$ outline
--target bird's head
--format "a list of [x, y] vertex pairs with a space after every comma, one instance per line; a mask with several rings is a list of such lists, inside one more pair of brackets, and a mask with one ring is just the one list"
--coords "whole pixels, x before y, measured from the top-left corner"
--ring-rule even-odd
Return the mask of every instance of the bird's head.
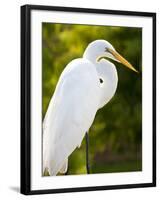
[[121, 56], [109, 42], [104, 40], [96, 40], [92, 42], [91, 42], [86, 49], [83, 56], [84, 57], [93, 62], [97, 61], [98, 63], [101, 59], [105, 58], [108, 58], [114, 60], [123, 64], [123, 65], [136, 72], [138, 72], [125, 58]]

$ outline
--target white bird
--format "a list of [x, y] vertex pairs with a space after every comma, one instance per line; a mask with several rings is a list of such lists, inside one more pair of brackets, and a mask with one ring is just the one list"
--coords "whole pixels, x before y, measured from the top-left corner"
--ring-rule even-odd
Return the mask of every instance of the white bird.
[[83, 54], [83, 58], [74, 59], [64, 69], [60, 77], [54, 93], [49, 104], [43, 123], [43, 172], [47, 171], [49, 175], [57, 175], [59, 171], [64, 174], [67, 170], [68, 164], [68, 158], [75, 149], [80, 146], [85, 134], [91, 126], [94, 120], [97, 110], [107, 104], [114, 95], [117, 87], [118, 79], [116, 68], [114, 64], [103, 58], [109, 58], [121, 63], [132, 70], [136, 72], [138, 71], [115, 50], [113, 46], [108, 42], [104, 40], [97, 40], [90, 43]]

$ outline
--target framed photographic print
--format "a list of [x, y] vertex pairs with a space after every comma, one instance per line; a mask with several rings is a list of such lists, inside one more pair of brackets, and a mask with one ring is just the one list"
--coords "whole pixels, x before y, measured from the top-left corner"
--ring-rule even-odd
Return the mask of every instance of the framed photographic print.
[[116, 189], [156, 186], [156, 14], [154, 13], [76, 8], [32, 5], [23, 5], [21, 9], [21, 194], [35, 194]]

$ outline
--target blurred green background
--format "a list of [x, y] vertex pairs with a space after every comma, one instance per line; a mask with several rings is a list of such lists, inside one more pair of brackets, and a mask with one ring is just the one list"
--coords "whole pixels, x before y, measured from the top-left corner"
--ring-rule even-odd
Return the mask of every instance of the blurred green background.
[[[53, 94], [60, 75], [67, 64], [75, 58], [82, 57], [84, 51], [88, 44], [94, 40], [99, 39], [104, 39], [110, 42], [121, 55], [131, 62], [134, 67], [140, 71], [139, 75], [133, 72], [124, 67], [120, 64], [113, 61], [117, 68], [119, 80], [117, 90], [115, 95], [107, 105], [98, 111], [92, 127], [90, 129], [90, 144], [89, 153], [91, 168], [91, 173], [124, 172], [142, 170], [142, 77], [141, 73], [142, 53], [142, 29], [140, 28], [117, 27], [105, 26], [73, 25], [69, 24], [64, 24], [42, 23], [42, 40], [43, 46], [42, 50], [43, 68], [43, 119], [50, 100]], [[69, 158], [69, 169], [68, 174], [82, 174], [86, 173], [85, 152], [85, 140], [83, 140], [81, 148], [75, 150]]]

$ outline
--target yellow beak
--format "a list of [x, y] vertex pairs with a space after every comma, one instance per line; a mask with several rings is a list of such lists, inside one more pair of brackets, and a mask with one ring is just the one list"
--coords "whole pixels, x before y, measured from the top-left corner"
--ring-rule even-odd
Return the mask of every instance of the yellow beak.
[[139, 73], [130, 63], [117, 52], [116, 51], [111, 49], [107, 49], [109, 53], [111, 53], [115, 58], [117, 60], [128, 68], [136, 72], [137, 73]]

